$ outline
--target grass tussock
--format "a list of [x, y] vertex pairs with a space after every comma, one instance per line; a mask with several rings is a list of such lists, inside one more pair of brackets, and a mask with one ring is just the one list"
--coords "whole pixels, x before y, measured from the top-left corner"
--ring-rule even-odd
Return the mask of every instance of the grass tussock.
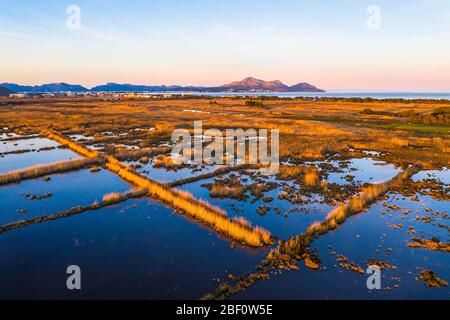
[[304, 184], [309, 187], [314, 187], [320, 185], [321, 179], [318, 171], [317, 168], [313, 167], [310, 168], [309, 167], [304, 176]]
[[87, 159], [80, 159], [62, 162], [58, 162], [53, 164], [45, 165], [40, 165], [32, 167], [22, 170], [14, 171], [0, 176], [0, 185], [3, 185], [13, 183], [18, 183], [24, 180], [33, 179], [53, 174], [67, 172], [77, 170], [95, 165], [102, 163], [102, 159], [98, 158], [91, 158]]
[[128, 150], [130, 149], [123, 150], [113, 155], [114, 158], [119, 160], [122, 161], [137, 161], [144, 157], [151, 157], [156, 155], [165, 154], [171, 151], [169, 147], [157, 147], [155, 148], [146, 148], [138, 150]]
[[277, 176], [278, 179], [283, 180], [291, 180], [295, 179], [299, 177], [303, 174], [305, 170], [304, 167], [300, 166], [291, 166], [282, 165], [279, 169]]
[[210, 194], [210, 196], [214, 198], [222, 198], [222, 199], [226, 198], [239, 199], [245, 193], [245, 189], [244, 186], [240, 185], [232, 185], [230, 186], [218, 183], [211, 185]]
[[446, 287], [448, 286], [448, 282], [438, 277], [436, 273], [430, 270], [422, 270], [418, 279], [424, 282], [425, 286], [431, 288], [439, 288]]
[[321, 185], [321, 179], [319, 171], [316, 167], [304, 166], [292, 166], [282, 165], [279, 169], [277, 176], [278, 179], [283, 180], [287, 180], [287, 181], [296, 179], [297, 180], [301, 180], [305, 186], [310, 187], [315, 187]]
[[175, 163], [171, 156], [163, 154], [157, 157], [154, 162], [153, 167], [158, 168], [164, 168], [170, 170], [176, 170], [184, 166], [183, 164], [179, 164]]

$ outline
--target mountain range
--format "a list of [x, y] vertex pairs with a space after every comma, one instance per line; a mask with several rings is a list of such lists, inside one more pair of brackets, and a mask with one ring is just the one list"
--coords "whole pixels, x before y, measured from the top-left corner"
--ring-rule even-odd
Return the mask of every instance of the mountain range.
[[4, 87], [0, 86], [0, 96], [7, 96], [12, 93], [14, 93], [14, 92]]
[[287, 92], [323, 92], [325, 91], [310, 84], [304, 82], [291, 86], [286, 85], [277, 80], [273, 81], [267, 81], [256, 79], [251, 76], [241, 81], [237, 81], [217, 87], [191, 86], [167, 86], [163, 85], [157, 86], [138, 85], [128, 84], [108, 83], [104, 85], [100, 85], [89, 89], [79, 85], [73, 85], [65, 83], [54, 83], [35, 86], [24, 86], [12, 83], [2, 83], [0, 86], [17, 93], [40, 93], [71, 92], [79, 93], [86, 92], [161, 92], [175, 91], [176, 92], [184, 91], [199, 92]]

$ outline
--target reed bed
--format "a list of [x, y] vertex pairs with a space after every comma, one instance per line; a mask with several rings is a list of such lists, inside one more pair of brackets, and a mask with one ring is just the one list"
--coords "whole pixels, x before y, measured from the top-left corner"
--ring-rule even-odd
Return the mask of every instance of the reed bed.
[[240, 185], [230, 185], [230, 186], [219, 183], [218, 183], [211, 185], [210, 192], [210, 196], [214, 198], [223, 198], [221, 199], [228, 198], [238, 199], [240, 198], [244, 195], [245, 191], [245, 190], [244, 186]]
[[231, 172], [252, 169], [256, 169], [262, 166], [258, 164], [240, 164], [233, 166], [226, 166], [220, 167], [211, 172], [190, 177], [183, 179], [177, 180], [168, 184], [168, 186], [175, 187], [194, 182], [202, 180], [207, 179], [226, 174]]
[[181, 163], [182, 164], [177, 164], [170, 155], [168, 155], [162, 154], [155, 159], [153, 166], [155, 168], [165, 168], [169, 170], [175, 170], [184, 167], [185, 165]]
[[343, 223], [349, 217], [363, 211], [368, 206], [384, 195], [392, 188], [396, 188], [402, 186], [414, 174], [420, 170], [420, 166], [411, 166], [391, 180], [379, 184], [369, 185], [363, 188], [360, 193], [345, 203], [341, 204], [331, 211], [323, 222], [315, 222], [307, 229], [306, 233], [297, 235], [286, 241], [280, 241], [278, 247], [271, 250], [267, 256], [257, 267], [257, 272], [252, 273], [239, 277], [239, 281], [232, 285], [223, 282], [213, 294], [208, 294], [202, 298], [206, 300], [217, 299], [224, 299], [232, 295], [242, 291], [251, 286], [257, 281], [269, 278], [270, 274], [277, 273], [283, 269], [298, 269], [297, 261], [304, 259], [307, 266], [317, 269], [319, 265], [311, 264], [311, 257], [309, 253], [309, 248], [314, 239], [336, 228]]
[[[212, 205], [205, 201], [197, 199], [190, 194], [176, 189], [173, 189], [168, 186], [149, 179], [137, 173], [130, 167], [120, 162], [115, 158], [111, 156], [105, 156], [106, 168], [126, 181], [139, 187], [147, 190], [149, 195], [162, 201], [183, 212], [189, 216], [212, 228], [218, 232], [247, 245], [258, 247], [274, 243], [270, 233], [266, 230], [260, 227], [252, 227], [250, 223], [243, 218], [228, 218], [226, 212]], [[43, 134], [50, 138], [68, 146], [71, 149], [89, 158], [100, 153], [81, 146], [74, 142], [54, 132], [44, 131]], [[106, 200], [114, 200], [115, 196], [109, 196], [112, 198]]]
[[85, 206], [81, 206], [75, 207], [65, 211], [55, 214], [33, 218], [32, 219], [19, 221], [7, 224], [0, 227], [0, 234], [9, 231], [26, 227], [26, 226], [43, 223], [43, 222], [65, 218], [80, 214], [87, 211], [92, 211], [100, 209], [111, 205], [120, 203], [132, 198], [138, 198], [143, 196], [147, 194], [147, 189], [138, 188], [123, 193], [117, 194], [118, 196], [112, 198], [108, 197], [101, 202], [95, 202], [89, 205]]
[[101, 153], [97, 151], [84, 147], [61, 135], [52, 131], [48, 130], [44, 130], [41, 134], [46, 137], [66, 146], [77, 153], [88, 158], [93, 158], [101, 156]]
[[312, 239], [320, 236], [330, 231], [335, 229], [340, 225], [346, 221], [346, 219], [365, 210], [368, 206], [387, 193], [391, 188], [400, 186], [414, 174], [420, 170], [420, 167], [416, 166], [411, 166], [392, 179], [382, 183], [369, 185], [362, 188], [361, 192], [350, 199], [345, 203], [339, 205], [331, 211], [323, 222], [316, 222], [309, 226], [306, 233], [292, 238], [279, 247], [281, 253], [282, 252], [290, 255], [293, 257], [298, 257], [299, 250], [308, 246]]
[[202, 223], [211, 227], [218, 232], [224, 234], [230, 238], [248, 245], [257, 247], [267, 245], [273, 243], [273, 239], [270, 233], [266, 230], [260, 227], [253, 227], [249, 222], [242, 218], [234, 218], [232, 219], [227, 216], [226, 212], [212, 205], [205, 201], [197, 199], [190, 194], [179, 190], [170, 188], [166, 185], [153, 181], [134, 172], [130, 169], [117, 161], [112, 160], [105, 165], [111, 171], [115, 173], [123, 179], [131, 183], [147, 189], [151, 196], [159, 199]]
[[0, 185], [4, 185], [14, 183], [18, 183], [24, 180], [33, 179], [49, 175], [77, 170], [91, 166], [101, 164], [104, 159], [96, 157], [98, 158], [79, 159], [62, 162], [59, 162], [47, 165], [40, 165], [20, 170], [10, 172], [4, 175], [0, 175]]
[[116, 159], [122, 161], [135, 161], [139, 160], [143, 157], [151, 157], [157, 155], [169, 153], [171, 149], [168, 147], [157, 147], [155, 148], [148, 148], [137, 150], [127, 150], [121, 151], [113, 155], [112, 156]]

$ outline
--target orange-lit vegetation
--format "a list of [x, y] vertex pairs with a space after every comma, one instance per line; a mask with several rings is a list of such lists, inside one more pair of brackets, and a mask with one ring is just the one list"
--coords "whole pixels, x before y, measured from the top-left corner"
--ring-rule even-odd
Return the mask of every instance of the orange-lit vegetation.
[[[224, 298], [285, 269], [296, 269], [301, 260], [311, 269], [320, 269], [320, 261], [309, 248], [315, 238], [336, 229], [350, 217], [363, 211], [372, 203], [391, 190], [407, 196], [430, 195], [439, 199], [448, 199], [448, 186], [436, 183], [412, 181], [411, 176], [420, 166], [425, 170], [439, 170], [450, 167], [450, 127], [448, 123], [448, 102], [418, 101], [387, 101], [324, 99], [293, 99], [261, 98], [261, 105], [246, 104], [247, 98], [215, 98], [212, 104], [210, 98], [192, 98], [121, 101], [104, 101], [94, 98], [80, 99], [4, 100], [0, 114], [11, 131], [29, 136], [51, 127], [62, 134], [46, 133], [86, 157], [96, 159], [99, 153], [81, 146], [94, 146], [102, 151], [101, 159], [107, 168], [166, 204], [231, 238], [250, 245], [259, 246], [274, 242], [270, 233], [259, 228], [254, 228], [244, 218], [234, 219], [227, 217], [225, 212], [172, 187], [222, 175], [235, 170], [256, 169], [255, 167], [223, 167], [209, 173], [191, 177], [164, 185], [137, 174], [134, 169], [119, 162], [127, 160], [149, 160], [163, 154], [155, 164], [166, 169], [176, 168], [168, 155], [171, 133], [176, 128], [192, 129], [194, 120], [203, 120], [203, 129], [251, 128], [280, 129], [280, 160], [290, 165], [282, 165], [277, 178], [302, 185], [301, 190], [287, 186], [282, 192], [286, 200], [299, 204], [303, 203], [305, 196], [314, 192], [330, 199], [329, 203], [337, 204], [324, 220], [310, 225], [304, 233], [280, 242], [257, 267], [258, 271], [241, 277], [233, 277], [235, 281], [232, 285], [222, 283], [215, 294], [206, 298]], [[357, 183], [346, 189], [326, 182], [327, 170], [318, 163], [319, 170], [307, 162], [316, 160], [339, 161], [367, 157], [407, 169], [393, 180], [378, 184], [364, 186], [360, 189]], [[436, 239], [428, 240], [412, 238], [409, 246], [447, 252], [449, 245]], [[271, 186], [256, 175], [257, 181], [244, 189], [259, 200]], [[213, 194], [233, 197], [243, 190], [237, 185], [215, 183]], [[78, 145], [63, 137], [72, 134], [83, 134], [93, 139], [82, 139]], [[107, 201], [121, 201], [121, 195], [115, 194], [106, 197], [100, 205], [106, 205]], [[359, 272], [360, 265], [346, 262], [343, 267]], [[433, 274], [425, 273], [423, 279], [435, 279]], [[265, 214], [268, 210], [260, 206], [259, 214]], [[199, 113], [183, 112], [194, 107]], [[136, 146], [141, 149], [133, 150], [125, 148]], [[152, 126], [155, 130], [141, 130]]]
[[67, 172], [71, 171], [86, 168], [95, 165], [100, 164], [104, 161], [102, 159], [97, 157], [98, 158], [79, 159], [62, 162], [46, 165], [40, 165], [28, 168], [21, 170], [11, 172], [0, 176], [0, 185], [8, 184], [13, 183], [18, 183], [21, 181], [29, 179], [33, 179], [53, 174]]
[[161, 155], [159, 155], [155, 160], [153, 167], [158, 168], [165, 168], [171, 170], [176, 170], [183, 167], [185, 165], [183, 164], [179, 164], [175, 163], [171, 156], [163, 154]]
[[278, 179], [283, 180], [293, 180], [302, 181], [306, 187], [316, 187], [321, 185], [321, 179], [319, 171], [316, 167], [310, 166], [303, 166], [298, 165], [296, 166], [292, 166], [282, 165], [279, 169], [277, 176]]
[[194, 182], [211, 178], [229, 173], [235, 171], [239, 171], [251, 169], [255, 169], [260, 168], [260, 165], [256, 164], [257, 165], [247, 164], [238, 164], [240, 165], [230, 166], [224, 166], [214, 170], [214, 171], [207, 173], [194, 176], [183, 179], [178, 180], [167, 184], [173, 187], [174, 187]]
[[438, 277], [436, 273], [430, 270], [422, 270], [420, 274], [419, 280], [420, 280], [424, 282], [425, 286], [432, 288], [439, 288], [446, 287], [448, 286], [448, 282]]
[[414, 238], [410, 240], [412, 240], [408, 245], [409, 247], [416, 248], [423, 248], [428, 250], [437, 251], [441, 251], [445, 252], [450, 253], [450, 244], [448, 243], [441, 242], [437, 239], [428, 240], [424, 239], [416, 238]]
[[89, 158], [93, 158], [98, 157], [102, 154], [100, 152], [91, 150], [76, 143], [52, 131], [48, 130], [43, 130], [41, 134], [46, 137], [50, 139], [54, 140], [59, 143], [66, 146], [72, 150], [83, 156]]
[[[205, 201], [198, 200], [188, 193], [173, 189], [168, 186], [149, 179], [134, 172], [132, 168], [121, 163], [113, 157], [107, 155], [106, 160], [106, 168], [115, 173], [123, 179], [139, 187], [146, 189], [151, 196], [157, 198], [203, 223], [211, 227], [215, 230], [235, 240], [251, 246], [262, 246], [273, 243], [272, 237], [268, 231], [259, 227], [252, 227], [251, 224], [244, 219], [238, 218], [233, 219], [229, 218], [223, 210], [212, 206]], [[99, 156], [99, 153], [82, 146], [54, 132], [45, 131], [44, 134], [48, 137], [68, 146], [71, 149], [87, 157]], [[108, 202], [114, 201], [116, 197], [121, 197], [116, 194], [106, 195]]]
[[[372, 203], [381, 197], [393, 187], [397, 187], [409, 179], [414, 173], [418, 172], [419, 167], [412, 166], [402, 172], [393, 179], [383, 183], [365, 186], [359, 194], [333, 209], [323, 222], [315, 222], [308, 227], [306, 233], [300, 234], [291, 238], [286, 241], [279, 241], [278, 246], [270, 251], [266, 258], [257, 267], [257, 272], [242, 276], [233, 286], [223, 282], [214, 294], [206, 295], [203, 299], [223, 299], [231, 295], [239, 292], [251, 286], [257, 281], [268, 278], [271, 273], [285, 269], [289, 270], [298, 268], [296, 261], [300, 260], [304, 260], [306, 266], [313, 269], [319, 269], [318, 261], [310, 253], [309, 248], [311, 244], [315, 239], [328, 232], [335, 229], [351, 216], [361, 212]], [[343, 267], [353, 270], [361, 271], [358, 266], [348, 264]]]
[[123, 150], [117, 153], [113, 154], [113, 157], [121, 161], [135, 161], [139, 160], [144, 157], [149, 157], [170, 152], [171, 149], [168, 147], [156, 147], [154, 148], [148, 148], [137, 150]]
[[220, 184], [212, 184], [210, 191], [210, 193], [211, 197], [222, 198], [229, 198], [238, 199], [244, 194], [245, 190], [244, 186], [240, 185], [230, 185], [230, 186], [222, 184], [218, 183]]
[[419, 171], [419, 167], [415, 166], [412, 166], [405, 170], [393, 179], [379, 184], [373, 184], [363, 187], [360, 193], [349, 199], [346, 203], [338, 205], [336, 208], [331, 211], [323, 222], [319, 223], [314, 223], [308, 227], [306, 234], [292, 238], [279, 247], [279, 251], [288, 254], [292, 257], [297, 257], [300, 250], [304, 248], [303, 241], [307, 243], [311, 241], [314, 238], [322, 235], [336, 228], [343, 223], [351, 216], [361, 212], [371, 204], [389, 191], [393, 187], [403, 184], [407, 180], [411, 178], [411, 176]]
[[105, 195], [102, 202], [95, 202], [89, 205], [85, 206], [78, 206], [62, 212], [34, 218], [27, 220], [23, 220], [7, 224], [0, 227], [0, 233], [2, 233], [35, 224], [43, 223], [43, 222], [65, 218], [83, 213], [83, 212], [97, 210], [111, 205], [120, 203], [132, 198], [138, 198], [143, 196], [147, 194], [147, 189], [138, 188], [123, 193], [111, 195]]
[[166, 185], [153, 181], [134, 172], [130, 171], [131, 169], [116, 161], [110, 160], [105, 166], [111, 171], [115, 173], [125, 180], [131, 183], [147, 189], [149, 194], [153, 197], [159, 199], [164, 202], [183, 212], [189, 216], [211, 227], [215, 230], [231, 238], [251, 246], [261, 246], [273, 243], [273, 239], [269, 232], [259, 227], [252, 227], [250, 223], [241, 219], [232, 219], [228, 217], [224, 211], [216, 207], [210, 205], [208, 202], [196, 199], [189, 193], [170, 188]]

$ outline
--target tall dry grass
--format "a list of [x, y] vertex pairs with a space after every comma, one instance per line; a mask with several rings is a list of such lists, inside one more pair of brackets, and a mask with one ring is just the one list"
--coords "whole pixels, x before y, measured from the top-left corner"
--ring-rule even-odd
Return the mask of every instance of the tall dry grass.
[[105, 195], [103, 202], [95, 202], [89, 205], [85, 206], [78, 206], [62, 212], [33, 218], [28, 220], [23, 220], [9, 223], [0, 227], [0, 234], [9, 231], [25, 227], [30, 225], [43, 223], [43, 222], [65, 218], [80, 214], [87, 211], [91, 211], [100, 209], [111, 205], [120, 203], [132, 198], [137, 198], [143, 196], [147, 194], [147, 189], [138, 188], [119, 194], [115, 194], [115, 196]]
[[222, 184], [216, 183], [211, 186], [210, 192], [210, 196], [214, 198], [230, 198], [237, 199], [243, 195], [245, 191], [245, 190], [244, 186], [240, 185], [232, 185], [230, 186]]
[[101, 153], [97, 151], [84, 147], [61, 135], [52, 131], [48, 130], [44, 130], [40, 133], [44, 136], [70, 148], [72, 150], [79, 154], [88, 158], [92, 158], [101, 156]]
[[100, 158], [89, 158], [87, 159], [79, 159], [62, 162], [59, 162], [47, 165], [40, 165], [28, 168], [21, 170], [14, 171], [0, 176], [0, 185], [3, 185], [13, 183], [18, 183], [24, 180], [37, 178], [42, 177], [48, 175], [72, 171], [88, 167], [93, 165], [97, 165], [102, 163], [104, 161]]
[[240, 164], [232, 166], [223, 166], [218, 168], [211, 172], [190, 177], [174, 181], [168, 184], [169, 186], [174, 187], [194, 182], [207, 179], [226, 174], [231, 172], [236, 171], [251, 169], [256, 169], [261, 168], [261, 164]]
[[282, 247], [286, 252], [297, 255], [299, 248], [304, 248], [312, 239], [335, 229], [346, 221], [351, 216], [359, 213], [366, 209], [371, 204], [381, 197], [385, 195], [391, 188], [400, 186], [414, 174], [421, 169], [417, 166], [411, 166], [392, 179], [382, 183], [369, 185], [362, 188], [361, 192], [348, 200], [347, 202], [340, 204], [329, 213], [323, 222], [316, 222], [310, 225], [307, 229], [306, 234], [295, 237], [286, 242]]
[[411, 166], [391, 180], [380, 184], [370, 185], [364, 188], [361, 193], [332, 210], [323, 222], [315, 222], [309, 226], [306, 232], [293, 237], [286, 241], [280, 241], [278, 247], [271, 250], [267, 256], [257, 267], [258, 271], [255, 273], [249, 273], [243, 276], [233, 285], [222, 283], [216, 291], [212, 294], [205, 296], [204, 299], [224, 299], [229, 296], [242, 291], [251, 286], [257, 281], [268, 278], [270, 273], [278, 273], [283, 269], [298, 269], [297, 260], [305, 259], [305, 263], [316, 270], [317, 265], [312, 265], [307, 261], [310, 256], [309, 251], [310, 246], [314, 239], [334, 229], [345, 221], [350, 216], [362, 211], [369, 205], [382, 196], [392, 188], [401, 187], [414, 174], [420, 170], [420, 166]]
[[314, 187], [319, 185], [321, 181], [321, 180], [318, 169], [315, 167], [308, 167], [303, 178], [304, 184], [309, 187]]
[[[250, 223], [244, 219], [232, 219], [227, 216], [226, 212], [212, 205], [205, 201], [197, 199], [190, 194], [176, 189], [173, 189], [168, 186], [149, 179], [136, 173], [131, 167], [127, 166], [120, 162], [112, 156], [106, 156], [106, 168], [126, 181], [139, 187], [148, 190], [149, 195], [160, 200], [185, 213], [189, 216], [211, 227], [217, 231], [231, 238], [251, 246], [262, 246], [273, 243], [272, 235], [265, 229], [258, 227], [252, 227]], [[85, 156], [90, 158], [101, 153], [82, 146], [54, 132], [44, 131], [43, 133], [48, 137], [66, 145], [71, 149]], [[114, 200], [115, 196], [111, 196], [110, 200]]]
[[120, 160], [121, 161], [136, 161], [142, 158], [143, 157], [150, 157], [156, 155], [164, 154], [169, 153], [171, 149], [168, 147], [157, 147], [153, 148], [148, 148], [137, 150], [123, 150], [113, 155], [112, 156], [116, 159]]
[[213, 206], [205, 201], [196, 199], [189, 193], [175, 189], [151, 180], [132, 171], [127, 167], [117, 161], [112, 160], [107, 163], [106, 167], [111, 171], [115, 173], [123, 179], [131, 183], [147, 189], [149, 194], [154, 197], [159, 199], [177, 209], [181, 210], [191, 217], [211, 227], [215, 230], [233, 239], [251, 246], [262, 246], [273, 243], [272, 235], [265, 229], [258, 227], [252, 227], [250, 223], [242, 218], [236, 218], [232, 219], [227, 216], [226, 212], [217, 207]]

